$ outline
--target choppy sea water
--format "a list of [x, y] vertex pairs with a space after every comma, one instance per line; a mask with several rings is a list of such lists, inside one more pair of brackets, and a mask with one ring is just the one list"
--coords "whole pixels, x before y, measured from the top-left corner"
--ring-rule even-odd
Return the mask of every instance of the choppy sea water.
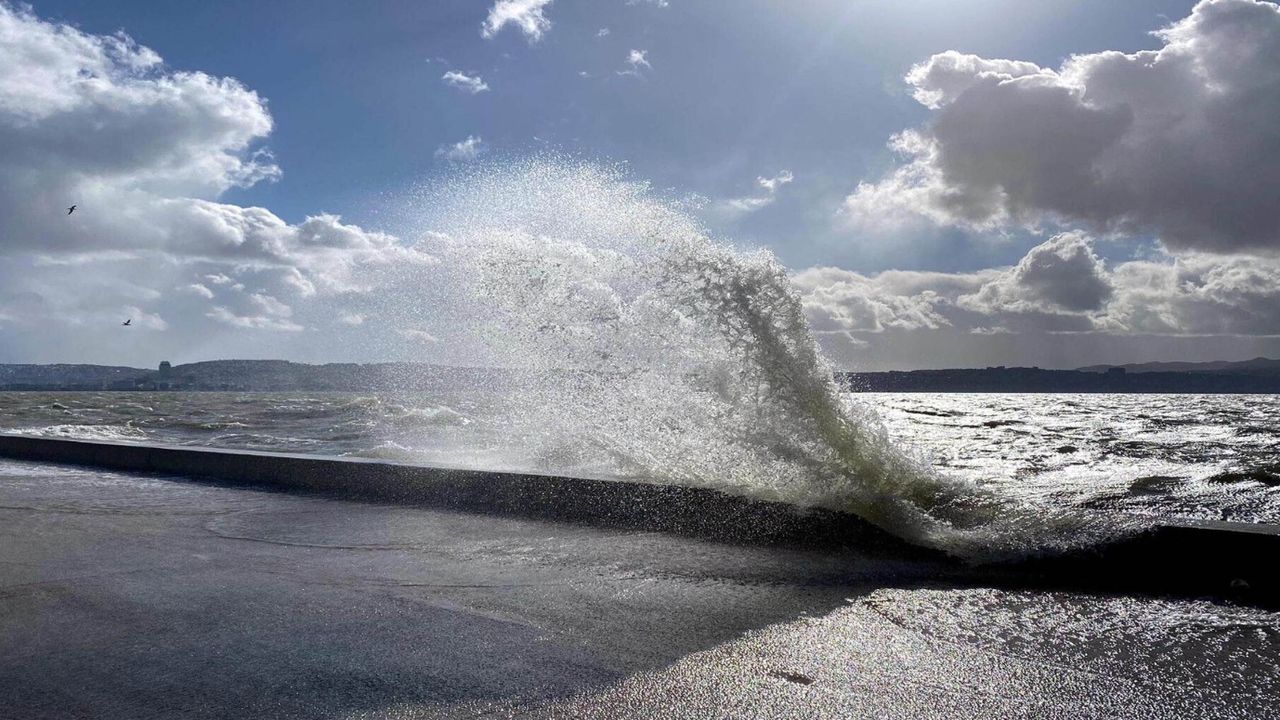
[[[869, 393], [849, 396], [850, 402], [875, 408], [891, 441], [943, 475], [960, 478], [1002, 496], [1049, 508], [1096, 512], [1121, 512], [1159, 518], [1199, 518], [1280, 524], [1280, 397], [1251, 395], [963, 394]], [[680, 481], [636, 471], [644, 465], [618, 454], [616, 447], [544, 426], [541, 415], [512, 412], [508, 394], [471, 388], [427, 394], [371, 395], [336, 393], [0, 393], [0, 431], [50, 436], [381, 458], [406, 462], [549, 472], [661, 482]]]

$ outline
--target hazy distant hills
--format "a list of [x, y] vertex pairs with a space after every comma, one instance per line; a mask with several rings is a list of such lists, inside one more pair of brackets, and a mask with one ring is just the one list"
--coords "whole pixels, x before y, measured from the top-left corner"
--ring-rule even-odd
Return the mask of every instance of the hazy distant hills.
[[1122, 368], [1128, 373], [1179, 372], [1245, 374], [1280, 374], [1280, 360], [1259, 357], [1250, 360], [1242, 361], [1186, 362], [1155, 362], [1120, 365], [1097, 365], [1079, 368], [1083, 372], [1106, 372], [1114, 368]]
[[355, 364], [349, 363], [314, 365], [278, 360], [219, 360], [171, 366], [164, 362], [157, 370], [90, 365], [0, 365], [0, 390], [123, 390], [342, 391], [427, 389], [443, 385], [453, 387], [496, 381], [499, 371], [404, 363]]
[[[173, 366], [164, 363], [157, 370], [97, 365], [0, 365], [0, 390], [88, 390], [263, 391], [388, 391], [445, 388], [489, 388], [512, 378], [512, 371], [400, 363], [353, 364], [345, 363], [314, 365], [277, 360], [220, 360]], [[1193, 363], [1173, 362], [1092, 366], [1073, 370], [1009, 367], [852, 373], [837, 373], [837, 379], [852, 391], [933, 392], [1016, 392], [1221, 393], [1280, 393], [1280, 360], [1257, 358], [1249, 361]]]
[[1280, 393], [1280, 360], [1257, 358], [1238, 362], [1159, 362], [1123, 365], [1099, 365], [1070, 370], [1048, 370], [1039, 368], [993, 367], [978, 369], [923, 370], [904, 372], [846, 373], [839, 377], [850, 389], [864, 391], [909, 392], [1044, 392], [1187, 393]]
[[59, 385], [84, 385], [101, 386], [119, 382], [128, 382], [142, 378], [154, 372], [130, 367], [69, 364], [38, 365], [34, 364], [0, 365], [0, 387], [19, 385], [48, 386]]

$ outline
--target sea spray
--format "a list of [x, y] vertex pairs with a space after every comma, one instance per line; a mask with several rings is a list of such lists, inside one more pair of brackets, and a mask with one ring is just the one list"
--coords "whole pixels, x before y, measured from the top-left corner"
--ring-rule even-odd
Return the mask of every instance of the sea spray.
[[514, 432], [523, 433], [550, 471], [597, 460], [619, 475], [657, 482], [707, 487], [762, 499], [851, 512], [903, 538], [970, 559], [990, 559], [1085, 546], [1126, 531], [1117, 521], [1016, 501], [936, 472], [928, 463], [890, 439], [874, 411], [840, 390], [805, 320], [803, 304], [778, 261], [767, 251], [742, 252], [712, 238], [680, 203], [664, 199], [620, 170], [553, 155], [475, 168], [426, 199], [434, 226], [426, 237], [447, 276], [430, 281], [454, 289], [455, 322], [485, 342], [493, 361], [524, 373], [510, 393]]

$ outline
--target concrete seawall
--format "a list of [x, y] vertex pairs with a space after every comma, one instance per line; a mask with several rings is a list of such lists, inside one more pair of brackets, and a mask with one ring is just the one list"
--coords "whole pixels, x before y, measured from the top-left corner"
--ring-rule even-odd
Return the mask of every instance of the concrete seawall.
[[852, 515], [748, 499], [701, 488], [438, 466], [421, 466], [374, 459], [328, 457], [269, 452], [79, 440], [0, 434], [0, 457], [141, 472], [155, 472], [233, 484], [315, 492], [346, 499], [399, 503], [642, 530], [669, 532], [715, 540], [812, 545], [875, 544], [889, 550], [933, 555], [913, 548]]
[[74, 440], [0, 434], [0, 457], [138, 472], [162, 473], [222, 483], [318, 493], [339, 498], [405, 504], [624, 529], [665, 532], [725, 542], [815, 547], [855, 547], [934, 566], [938, 578], [977, 584], [1153, 593], [1226, 598], [1269, 607], [1280, 607], [1280, 579], [1272, 568], [1280, 553], [1280, 526], [1186, 520], [1167, 522], [1128, 540], [1072, 555], [973, 568], [907, 544], [852, 515], [742, 498], [707, 489], [559, 476], [405, 464], [387, 461], [250, 451]]

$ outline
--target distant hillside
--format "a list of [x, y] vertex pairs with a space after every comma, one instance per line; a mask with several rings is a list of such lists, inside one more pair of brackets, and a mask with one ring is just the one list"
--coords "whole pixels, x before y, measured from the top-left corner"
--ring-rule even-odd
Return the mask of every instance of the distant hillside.
[[1242, 361], [1184, 362], [1155, 362], [1120, 365], [1097, 365], [1079, 368], [1079, 371], [1099, 373], [1106, 372], [1115, 368], [1122, 368], [1128, 373], [1179, 372], [1267, 375], [1280, 373], [1280, 360], [1259, 357], [1250, 360]]
[[71, 385], [79, 385], [99, 387], [119, 382], [131, 382], [145, 377], [153, 371], [121, 366], [110, 366], [67, 364], [38, 365], [34, 364], [18, 364], [14, 365], [0, 365], [0, 387], [13, 386], [30, 386], [37, 387]]
[[448, 386], [452, 387], [491, 383], [499, 379], [500, 371], [402, 363], [312, 365], [279, 360], [219, 360], [172, 366], [165, 362], [156, 370], [88, 365], [0, 365], [0, 390], [145, 390], [322, 391], [408, 390]]
[[842, 373], [837, 376], [852, 392], [980, 392], [1103, 393], [1185, 393], [1280, 394], [1280, 372], [1262, 370], [1244, 371], [1217, 370], [1192, 372], [1151, 370], [1132, 372], [1123, 367], [1105, 366], [1101, 369], [1051, 370], [1037, 368], [997, 367], [977, 369], [925, 370], [902, 372]]
[[[440, 388], [490, 388], [511, 380], [511, 370], [463, 368], [407, 363], [350, 364], [344, 363], [313, 365], [277, 360], [220, 360], [173, 366], [163, 363], [157, 370], [91, 365], [0, 365], [0, 390], [94, 390], [253, 391], [372, 391], [429, 390]], [[994, 392], [1255, 393], [1280, 394], [1280, 361], [1262, 358], [1238, 363], [1152, 363], [1123, 366], [1096, 366], [1074, 370], [1007, 367], [836, 374], [837, 380], [853, 391], [930, 392]]]

